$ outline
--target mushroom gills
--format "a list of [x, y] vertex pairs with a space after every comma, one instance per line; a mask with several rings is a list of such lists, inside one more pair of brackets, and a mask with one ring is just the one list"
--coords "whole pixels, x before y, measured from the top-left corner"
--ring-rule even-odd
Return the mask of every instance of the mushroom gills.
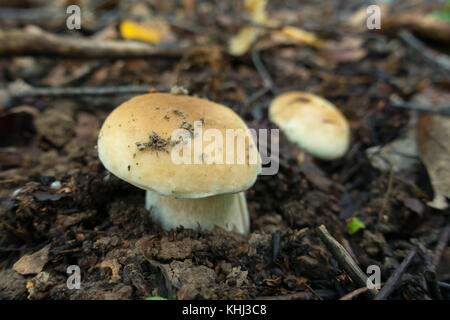
[[189, 198], [174, 198], [160, 195], [150, 190], [146, 190], [146, 209], [149, 210], [151, 219], [156, 222], [159, 222], [164, 229], [169, 230], [181, 226], [185, 228], [196, 229], [200, 226], [201, 229], [211, 230], [216, 226], [220, 227], [228, 231], [232, 231], [243, 234], [249, 234], [250, 221], [244, 192], [229, 194], [224, 194], [202, 198], [191, 199]]

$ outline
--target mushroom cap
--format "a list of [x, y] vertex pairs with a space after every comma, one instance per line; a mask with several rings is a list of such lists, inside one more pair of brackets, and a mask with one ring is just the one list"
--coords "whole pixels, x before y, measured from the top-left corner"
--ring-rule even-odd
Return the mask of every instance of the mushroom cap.
[[288, 139], [307, 151], [314, 156], [326, 160], [332, 160], [340, 157], [344, 155], [348, 149], [350, 140], [350, 131], [348, 123], [346, 119], [340, 111], [332, 104], [328, 101], [314, 94], [297, 91], [282, 94], [276, 97], [272, 102], [269, 109], [269, 117], [271, 121], [278, 125], [288, 138]]
[[[180, 198], [200, 198], [216, 195], [244, 191], [253, 185], [261, 169], [261, 159], [255, 143], [244, 121], [233, 111], [229, 108], [205, 99], [189, 96], [164, 93], [151, 93], [137, 96], [125, 102], [111, 112], [102, 126], [98, 139], [98, 151], [100, 160], [109, 171], [120, 178], [140, 188], [153, 191], [165, 196]], [[182, 156], [189, 151], [191, 163], [173, 161], [172, 154], [175, 148], [187, 148], [182, 151], [176, 151]], [[186, 129], [191, 143], [186, 143], [185, 136], [177, 141], [172, 135], [175, 129]], [[208, 140], [204, 137], [209, 128], [222, 135], [222, 143], [214, 138]], [[227, 129], [242, 129], [235, 131], [238, 138], [226, 139]], [[217, 154], [224, 153], [214, 161], [215, 152], [207, 151], [208, 145], [217, 146]], [[234, 151], [229, 158], [231, 163], [226, 162], [226, 150]], [[207, 163], [205, 158], [210, 155], [211, 163]], [[238, 143], [239, 138], [245, 139], [243, 144]], [[203, 144], [199, 150], [199, 143]]]

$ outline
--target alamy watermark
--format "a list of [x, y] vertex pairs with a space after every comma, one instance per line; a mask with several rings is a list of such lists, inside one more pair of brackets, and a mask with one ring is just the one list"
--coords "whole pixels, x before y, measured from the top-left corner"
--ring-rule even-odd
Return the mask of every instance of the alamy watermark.
[[70, 15], [66, 20], [66, 25], [69, 30], [75, 30], [73, 29], [80, 30], [81, 28], [81, 10], [79, 6], [77, 5], [71, 5], [67, 7], [66, 12], [66, 13]]
[[71, 290], [76, 289], [80, 289], [81, 287], [81, 276], [80, 267], [77, 265], [72, 265], [68, 266], [66, 273], [70, 275], [69, 276], [66, 283], [67, 284], [67, 288]]
[[370, 265], [367, 267], [366, 274], [368, 274], [369, 275], [366, 282], [366, 285], [368, 289], [380, 289], [381, 287], [381, 271], [379, 266], [377, 265]]
[[[196, 121], [190, 130], [182, 128], [174, 130], [171, 135], [171, 141], [175, 142], [171, 152], [171, 161], [175, 164], [183, 164], [192, 165], [205, 164], [210, 165], [215, 164], [255, 165], [259, 162], [258, 151], [260, 155], [262, 168], [260, 175], [275, 175], [279, 169], [279, 129], [261, 129], [257, 130], [253, 129], [229, 129], [221, 130], [213, 128], [203, 129], [203, 121]], [[270, 155], [269, 152], [269, 133], [270, 135]]]
[[[69, 5], [66, 10], [66, 12], [69, 16], [66, 20], [66, 25], [69, 30], [81, 30], [81, 8], [77, 5]], [[381, 29], [381, 8], [377, 5], [369, 5], [366, 10], [367, 15], [366, 23], [367, 29], [372, 30], [377, 29]]]
[[371, 5], [367, 7], [366, 12], [368, 16], [366, 20], [366, 25], [369, 30], [380, 29], [381, 29], [381, 8], [377, 5]]

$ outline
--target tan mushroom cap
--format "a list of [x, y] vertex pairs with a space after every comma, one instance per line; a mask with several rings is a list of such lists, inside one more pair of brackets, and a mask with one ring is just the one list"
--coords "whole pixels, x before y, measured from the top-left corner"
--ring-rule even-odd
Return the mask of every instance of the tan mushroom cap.
[[[219, 104], [203, 99], [189, 96], [164, 93], [150, 93], [135, 97], [116, 108], [106, 119], [99, 134], [98, 143], [99, 158], [107, 169], [120, 178], [142, 189], [154, 191], [162, 195], [179, 198], [200, 198], [214, 195], [239, 192], [247, 189], [253, 185], [261, 169], [261, 160], [256, 146], [243, 120], [231, 109]], [[191, 164], [173, 162], [171, 154], [174, 147], [181, 147], [182, 142], [176, 143], [172, 138], [173, 130], [184, 128], [191, 132], [200, 126], [203, 133], [191, 137]], [[223, 151], [223, 160], [208, 164], [200, 159], [196, 165], [194, 157], [198, 156], [194, 149], [196, 144], [201, 141], [202, 145], [200, 157], [216, 154], [207, 152], [206, 147], [217, 140], [202, 140], [207, 129], [217, 129], [222, 135], [223, 143], [219, 144], [219, 149]], [[245, 150], [237, 143], [237, 139], [226, 139], [226, 129], [238, 129], [237, 136], [245, 139]], [[234, 161], [230, 164], [226, 163], [227, 142], [229, 150], [234, 150]], [[137, 143], [146, 143], [150, 141], [155, 143], [139, 150]], [[238, 152], [245, 152], [244, 163], [238, 161]], [[234, 149], [229, 141], [234, 141]]]
[[342, 113], [332, 104], [328, 101], [314, 94], [297, 91], [282, 94], [275, 98], [271, 104], [269, 111], [269, 117], [271, 121], [278, 125], [290, 141], [294, 142], [314, 156], [326, 160], [332, 160], [340, 157], [344, 155], [348, 149], [350, 140], [350, 130], [348, 122]]

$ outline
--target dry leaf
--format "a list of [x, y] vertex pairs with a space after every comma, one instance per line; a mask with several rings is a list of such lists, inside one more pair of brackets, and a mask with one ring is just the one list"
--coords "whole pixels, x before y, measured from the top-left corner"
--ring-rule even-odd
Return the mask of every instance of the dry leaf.
[[422, 114], [417, 124], [417, 141], [420, 158], [426, 167], [429, 174], [436, 198], [428, 204], [437, 209], [443, 210], [447, 208], [448, 204], [443, 197], [450, 198], [450, 118], [443, 116], [429, 113], [427, 114]]
[[304, 30], [299, 28], [287, 26], [287, 27], [282, 28], [280, 31], [281, 33], [298, 42], [306, 44], [315, 47], [319, 49], [324, 47], [325, 44], [324, 41], [319, 38], [313, 33]]
[[23, 275], [36, 274], [40, 273], [47, 262], [48, 261], [49, 253], [51, 245], [49, 244], [40, 250], [32, 254], [27, 254], [23, 256], [13, 265], [13, 269], [17, 272]]
[[328, 41], [325, 47], [319, 54], [325, 65], [344, 63], [355, 62], [359, 61], [367, 56], [368, 52], [363, 46], [364, 40], [360, 37], [352, 37], [348, 36], [338, 41]]
[[[438, 114], [422, 112], [416, 125], [416, 135], [418, 151], [420, 157], [427, 170], [430, 177], [434, 192], [434, 199], [427, 204], [434, 208], [443, 210], [449, 206], [445, 197], [450, 197], [450, 118]], [[450, 92], [440, 89], [436, 87], [430, 86], [414, 97], [412, 102], [419, 105], [438, 107], [447, 103], [450, 99]]]
[[161, 39], [161, 35], [159, 30], [157, 28], [153, 28], [148, 26], [131, 21], [125, 20], [120, 25], [120, 32], [121, 36], [125, 39], [136, 40], [153, 43], [159, 43]]
[[266, 11], [267, 0], [246, 0], [245, 3], [245, 7], [246, 9], [250, 14], [252, 21], [260, 23], [265, 23], [268, 19], [268, 17]]
[[238, 34], [231, 38], [228, 50], [231, 55], [238, 56], [242, 55], [249, 51], [251, 47], [256, 41], [260, 35], [264, 34], [265, 31], [261, 28], [249, 26], [241, 29]]
[[435, 16], [423, 13], [408, 11], [409, 12], [401, 12], [397, 14], [387, 15], [383, 16], [382, 21], [382, 28], [378, 31], [385, 33], [393, 34], [403, 29], [407, 29], [412, 32], [424, 38], [439, 42], [446, 44], [450, 44], [450, 23], [436, 18]]
[[372, 166], [382, 171], [388, 171], [392, 170], [396, 173], [404, 172], [412, 170], [420, 162], [416, 157], [418, 154], [416, 143], [416, 136], [414, 128], [415, 126], [415, 121], [411, 121], [404, 137], [401, 137], [384, 146], [375, 146], [367, 149], [366, 154]]
[[[238, 56], [242, 55], [249, 51], [251, 47], [257, 40], [261, 36], [267, 32], [266, 28], [251, 26], [247, 26], [240, 29], [237, 35], [234, 36], [230, 39], [228, 51], [231, 55]], [[262, 25], [270, 27], [276, 23], [268, 18], [266, 10], [267, 0], [245, 0], [245, 9], [249, 12], [251, 20], [256, 23]]]

